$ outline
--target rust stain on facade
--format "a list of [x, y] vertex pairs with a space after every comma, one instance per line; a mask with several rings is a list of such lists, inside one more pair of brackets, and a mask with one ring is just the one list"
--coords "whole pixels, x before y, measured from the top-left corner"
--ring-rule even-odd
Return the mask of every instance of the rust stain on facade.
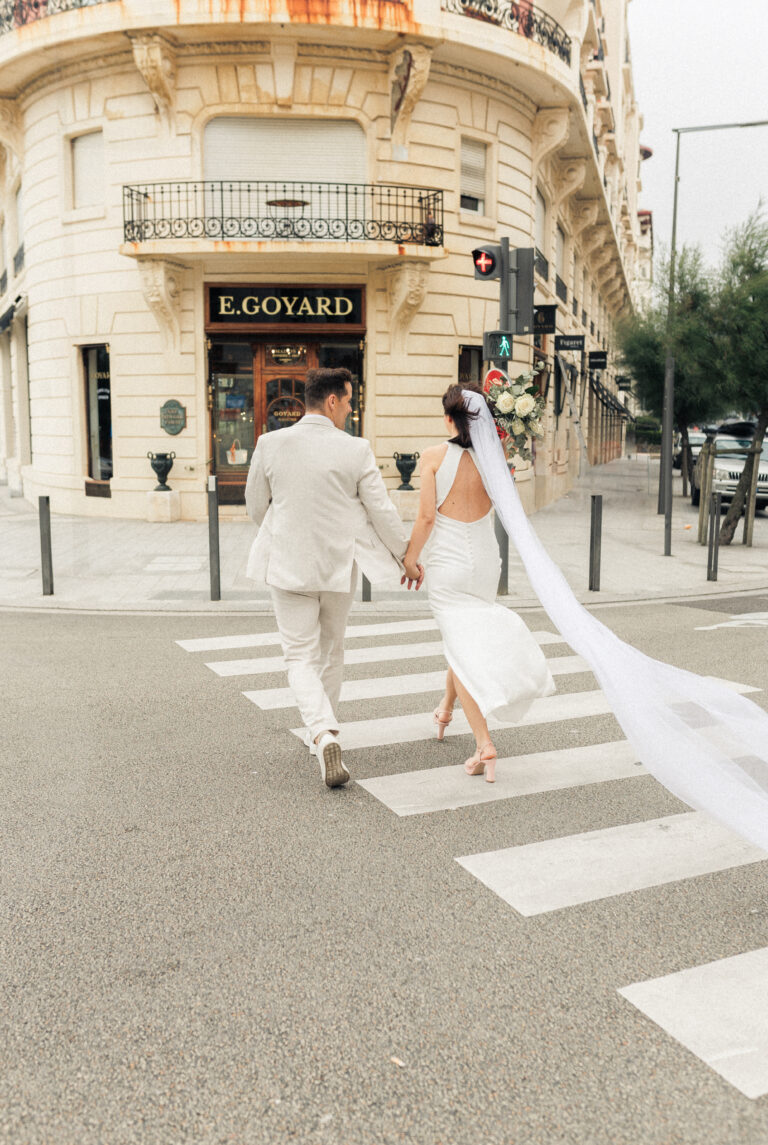
[[335, 0], [286, 0], [286, 6], [292, 22], [310, 24], [347, 25], [351, 14], [353, 26], [385, 28], [393, 29], [399, 32], [414, 32], [418, 30], [418, 25], [414, 20], [410, 3], [399, 0], [351, 0], [348, 4]]

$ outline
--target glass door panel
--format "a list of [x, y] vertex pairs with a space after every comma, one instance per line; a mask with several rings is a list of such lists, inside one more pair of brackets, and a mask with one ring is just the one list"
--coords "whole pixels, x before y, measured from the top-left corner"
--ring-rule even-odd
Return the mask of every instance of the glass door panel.
[[276, 377], [267, 377], [265, 381], [265, 419], [266, 431], [270, 432], [294, 424], [303, 416], [305, 411], [304, 398], [304, 377], [297, 375], [285, 375]]

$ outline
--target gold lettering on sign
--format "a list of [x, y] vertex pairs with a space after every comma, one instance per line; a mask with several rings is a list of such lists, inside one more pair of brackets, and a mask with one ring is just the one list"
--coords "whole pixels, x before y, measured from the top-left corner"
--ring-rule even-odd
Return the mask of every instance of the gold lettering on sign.
[[[353, 308], [353, 304], [351, 300], [345, 296], [335, 298], [336, 307], [335, 305], [335, 312], [336, 316], [346, 316], [350, 314]], [[341, 309], [342, 303], [347, 308]]]
[[308, 315], [313, 317], [313, 312], [310, 300], [305, 297], [302, 299], [297, 312], [297, 316]]
[[298, 300], [296, 296], [291, 297], [283, 296], [282, 300], [285, 306], [286, 314], [289, 316], [293, 316], [295, 304]]
[[219, 315], [229, 315], [234, 314], [233, 303], [233, 296], [219, 296]]
[[246, 296], [242, 302], [242, 312], [247, 315], [251, 316], [259, 313], [259, 299], [254, 296]]
[[316, 315], [318, 316], [322, 315], [331, 316], [330, 307], [331, 301], [328, 297], [322, 296], [318, 296], [317, 301], [317, 306]]
[[262, 301], [262, 310], [265, 315], [274, 316], [280, 312], [282, 305], [282, 300], [275, 296], [267, 296]]

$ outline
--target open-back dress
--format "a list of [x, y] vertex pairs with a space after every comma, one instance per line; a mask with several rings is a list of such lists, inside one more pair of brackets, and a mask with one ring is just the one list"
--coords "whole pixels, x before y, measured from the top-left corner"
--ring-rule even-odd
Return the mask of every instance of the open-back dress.
[[430, 605], [441, 632], [447, 663], [478, 705], [484, 716], [515, 722], [521, 720], [535, 698], [551, 695], [556, 689], [544, 655], [522, 619], [512, 611], [495, 602], [500, 570], [499, 550], [493, 526], [493, 510], [475, 521], [463, 522], [439, 513], [453, 486], [463, 454], [467, 452], [475, 465], [474, 451], [448, 441], [446, 454], [436, 472], [436, 522], [424, 556]]

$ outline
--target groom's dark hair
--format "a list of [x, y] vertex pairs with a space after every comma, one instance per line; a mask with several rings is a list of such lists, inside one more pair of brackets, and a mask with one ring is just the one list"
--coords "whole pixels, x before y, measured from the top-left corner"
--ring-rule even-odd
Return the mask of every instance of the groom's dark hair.
[[340, 398], [345, 397], [347, 384], [351, 385], [353, 380], [351, 372], [345, 368], [317, 368], [307, 370], [305, 388], [305, 404], [307, 409], [315, 409], [322, 408], [326, 399], [331, 393]]

